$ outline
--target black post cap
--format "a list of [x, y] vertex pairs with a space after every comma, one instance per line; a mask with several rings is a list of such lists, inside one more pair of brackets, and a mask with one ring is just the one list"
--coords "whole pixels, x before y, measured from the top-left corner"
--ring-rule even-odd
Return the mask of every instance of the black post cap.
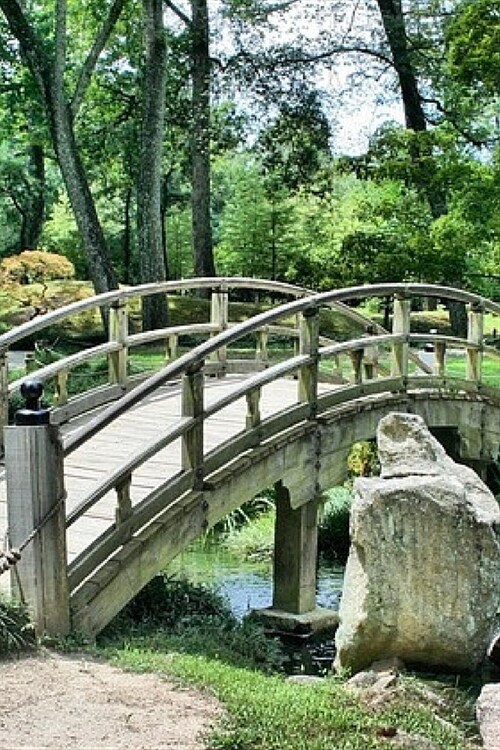
[[20, 390], [22, 396], [25, 400], [25, 407], [17, 411], [15, 415], [15, 424], [19, 426], [31, 426], [46, 425], [50, 423], [50, 411], [40, 404], [43, 393], [43, 383], [39, 380], [34, 379], [26, 381], [21, 385]]

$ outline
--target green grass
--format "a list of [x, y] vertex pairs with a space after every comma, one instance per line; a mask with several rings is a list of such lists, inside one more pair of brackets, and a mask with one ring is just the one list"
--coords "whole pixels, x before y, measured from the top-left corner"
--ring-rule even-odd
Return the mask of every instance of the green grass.
[[421, 738], [410, 747], [427, 747], [425, 740], [444, 750], [465, 750], [472, 747], [466, 736], [474, 734], [471, 694], [443, 680], [436, 680], [430, 685], [413, 676], [402, 678], [396, 690], [386, 693], [386, 699], [377, 705], [346, 687], [345, 677], [329, 677], [313, 684], [298, 684], [288, 680], [281, 670], [281, 651], [275, 642], [264, 638], [262, 631], [252, 622], [238, 623], [219, 596], [204, 587], [170, 579], [163, 575], [156, 578], [136, 597], [100, 637], [97, 651], [120, 667], [132, 671], [164, 674], [184, 685], [189, 685], [214, 694], [224, 704], [225, 716], [207, 739], [210, 750], [371, 750], [390, 747], [383, 733], [398, 730]]
[[[452, 702], [443, 700], [443, 719], [436, 715], [435, 703], [424, 699], [412, 686], [400, 690], [384, 708], [376, 709], [348, 690], [340, 679], [330, 678], [308, 685], [295, 684], [278, 675], [270, 676], [248, 669], [236, 668], [222, 661], [200, 655], [164, 652], [130, 644], [124, 649], [109, 649], [105, 652], [119, 667], [135, 671], [158, 672], [178, 679], [183, 684], [188, 684], [214, 693], [226, 707], [227, 717], [208, 739], [208, 746], [214, 750], [366, 750], [391, 747], [392, 743], [382, 737], [389, 727], [426, 739], [444, 750], [464, 750], [473, 746], [466, 738], [466, 725], [454, 726], [452, 722], [460, 723], [459, 712]], [[413, 747], [425, 746], [414, 743]]]
[[[500, 387], [500, 356], [496, 357], [484, 356], [482, 366], [482, 382], [489, 386]], [[449, 357], [446, 364], [446, 370], [452, 377], [465, 378], [466, 370], [466, 357]]]

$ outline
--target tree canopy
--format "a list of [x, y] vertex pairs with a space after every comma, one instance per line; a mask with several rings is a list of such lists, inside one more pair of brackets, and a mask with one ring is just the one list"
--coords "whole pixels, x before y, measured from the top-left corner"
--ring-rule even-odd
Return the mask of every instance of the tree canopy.
[[[500, 13], [497, 0], [338, 0], [326, 5], [316, 0], [144, 0], [138, 4], [127, 0], [0, 0], [0, 125], [2, 136], [0, 151], [0, 257], [43, 248], [68, 256], [79, 275], [91, 278], [98, 292], [122, 283], [151, 281], [177, 275], [227, 273], [268, 276], [317, 287], [388, 280], [424, 280], [463, 285], [499, 297], [500, 219], [500, 160], [498, 142], [498, 99], [500, 95]], [[351, 138], [356, 151], [343, 153], [342, 127], [351, 122]], [[161, 324], [162, 303], [145, 312], [147, 325]], [[373, 120], [369, 142], [360, 136]]]

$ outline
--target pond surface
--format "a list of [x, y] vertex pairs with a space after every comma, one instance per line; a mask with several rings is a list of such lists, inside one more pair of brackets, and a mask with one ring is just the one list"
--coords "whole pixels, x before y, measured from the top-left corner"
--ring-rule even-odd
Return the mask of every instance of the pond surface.
[[[205, 546], [196, 546], [179, 555], [168, 568], [169, 573], [183, 576], [195, 583], [202, 583], [214, 588], [227, 599], [232, 612], [241, 620], [250, 610], [268, 607], [272, 605], [272, 571], [270, 563], [257, 563], [240, 560], [214, 544]], [[320, 562], [317, 583], [317, 602], [319, 606], [337, 610], [343, 583], [344, 569]]]
[[[272, 602], [272, 571], [270, 563], [254, 563], [237, 559], [216, 545], [202, 547], [198, 546], [188, 550], [178, 557], [169, 567], [168, 571], [173, 574], [183, 576], [195, 583], [202, 583], [214, 588], [226, 598], [233, 613], [240, 619], [254, 609], [269, 607]], [[286, 658], [284, 669], [289, 674], [303, 673], [315, 675], [323, 674], [331, 669], [334, 653], [333, 631], [308, 637], [285, 636], [281, 638]], [[337, 610], [342, 589], [344, 572], [343, 568], [321, 563], [318, 570], [317, 585], [317, 602], [319, 606]]]

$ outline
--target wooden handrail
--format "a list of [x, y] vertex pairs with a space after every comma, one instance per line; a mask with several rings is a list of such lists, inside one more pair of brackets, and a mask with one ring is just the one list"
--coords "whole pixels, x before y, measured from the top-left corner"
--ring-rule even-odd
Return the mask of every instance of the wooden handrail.
[[9, 348], [13, 344], [22, 339], [74, 315], [79, 314], [93, 308], [106, 307], [117, 301], [143, 297], [162, 293], [166, 294], [190, 290], [211, 288], [216, 289], [222, 288], [229, 289], [251, 288], [260, 291], [272, 292], [299, 297], [311, 294], [309, 290], [286, 283], [241, 277], [208, 277], [202, 278], [187, 279], [140, 285], [104, 293], [81, 300], [49, 312], [23, 324], [5, 333], [0, 336], [0, 350]]
[[488, 300], [478, 295], [444, 286], [434, 286], [426, 284], [393, 284], [378, 284], [368, 287], [364, 285], [319, 293], [289, 302], [257, 315], [252, 318], [222, 332], [208, 341], [204, 342], [165, 367], [128, 393], [117, 403], [112, 404], [85, 426], [73, 434], [65, 443], [65, 454], [70, 453], [128, 409], [168, 381], [180, 377], [189, 367], [193, 367], [219, 349], [281, 318], [313, 310], [323, 306], [352, 299], [398, 294], [404, 296], [436, 296], [440, 298], [455, 299], [480, 305], [486, 310], [500, 314], [500, 304]]
[[[310, 363], [312, 359], [306, 355], [298, 355], [285, 361], [271, 366], [265, 370], [247, 379], [230, 393], [205, 408], [200, 418], [184, 418], [172, 429], [151, 443], [137, 455], [122, 465], [108, 477], [67, 516], [67, 527], [71, 525], [127, 476], [158, 452], [183, 435], [202, 419], [207, 419], [241, 398], [271, 382], [287, 375]], [[386, 334], [325, 346], [319, 349], [318, 355], [321, 360], [337, 355], [365, 348], [369, 342], [370, 347], [399, 343], [442, 342], [465, 348], [471, 345], [464, 339], [442, 335], [412, 334], [406, 335]], [[354, 398], [401, 387], [401, 378], [387, 377], [358, 386], [350, 384], [338, 386], [335, 392], [334, 404], [349, 403]], [[419, 376], [414, 376], [410, 379], [415, 388], [418, 384], [423, 387], [444, 386], [452, 380], [468, 391], [477, 389], [471, 386], [470, 382], [462, 379]], [[492, 347], [485, 347], [493, 354], [500, 357], [500, 353]]]

